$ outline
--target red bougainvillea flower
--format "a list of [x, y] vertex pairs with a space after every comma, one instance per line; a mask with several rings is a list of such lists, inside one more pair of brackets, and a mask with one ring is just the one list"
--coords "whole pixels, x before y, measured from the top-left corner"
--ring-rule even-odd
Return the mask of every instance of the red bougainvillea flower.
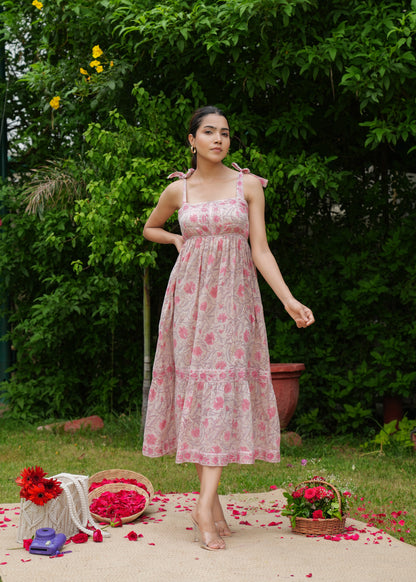
[[35, 466], [37, 467], [30, 467], [23, 469], [21, 473], [20, 472], [20, 477], [16, 479], [16, 483], [23, 487], [27, 487], [41, 482], [47, 474], [41, 467]]
[[96, 542], [102, 542], [103, 540], [103, 536], [101, 531], [99, 530], [95, 530], [93, 533], [93, 541]]
[[71, 541], [74, 543], [78, 544], [85, 543], [88, 541], [88, 534], [81, 532], [71, 537], [70, 540]]
[[315, 510], [312, 514], [312, 516], [313, 520], [322, 519], [324, 518], [322, 510]]

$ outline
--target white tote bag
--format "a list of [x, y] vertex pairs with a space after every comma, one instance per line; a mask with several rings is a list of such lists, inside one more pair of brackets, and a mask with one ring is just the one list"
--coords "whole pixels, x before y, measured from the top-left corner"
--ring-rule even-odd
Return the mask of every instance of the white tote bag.
[[[50, 500], [44, 505], [37, 505], [29, 500], [21, 499], [20, 515], [17, 540], [20, 544], [25, 539], [33, 538], [37, 529], [46, 527], [54, 529], [56, 533], [63, 533], [68, 538], [74, 535], [80, 531], [92, 535], [94, 529], [100, 529], [93, 519], [90, 513], [88, 499], [88, 489], [89, 483], [88, 476], [65, 473], [61, 473], [52, 477], [60, 481], [63, 491], [58, 497]], [[102, 531], [103, 536], [110, 536], [109, 532]]]

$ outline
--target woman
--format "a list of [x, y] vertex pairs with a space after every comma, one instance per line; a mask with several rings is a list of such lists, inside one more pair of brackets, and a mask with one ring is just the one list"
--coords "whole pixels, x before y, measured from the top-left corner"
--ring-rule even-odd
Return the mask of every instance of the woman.
[[[314, 322], [312, 311], [294, 298], [284, 281], [266, 240], [263, 187], [268, 182], [238, 168], [236, 172], [222, 164], [230, 146], [230, 129], [222, 110], [209, 106], [197, 110], [192, 118], [188, 138], [193, 156], [192, 167], [186, 175], [178, 173], [169, 176], [182, 178], [167, 186], [145, 225], [143, 234], [150, 241], [175, 245], [179, 254], [169, 281], [162, 311], [147, 414], [143, 451], [144, 455], [156, 457], [176, 451], [176, 462], [194, 462], [200, 482], [200, 498], [192, 513], [192, 522], [204, 549], [214, 550], [225, 549], [224, 537], [230, 534], [217, 493], [222, 468], [230, 462], [253, 463], [257, 459], [278, 463], [280, 438], [276, 401], [271, 382], [267, 339], [255, 267], [259, 270], [299, 327], [306, 327]], [[182, 235], [167, 232], [162, 226], [177, 209]]]

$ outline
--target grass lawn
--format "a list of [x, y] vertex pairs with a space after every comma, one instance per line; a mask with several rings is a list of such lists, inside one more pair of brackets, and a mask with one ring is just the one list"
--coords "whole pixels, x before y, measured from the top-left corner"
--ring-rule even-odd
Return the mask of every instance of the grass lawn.
[[[305, 438], [301, 447], [282, 446], [282, 458], [280, 464], [257, 462], [253, 465], [230, 465], [224, 470], [220, 486], [220, 493], [253, 492], [267, 491], [273, 486], [288, 488], [316, 475], [322, 476], [342, 491], [347, 489], [353, 493], [353, 499], [350, 516], [366, 523], [370, 522], [392, 535], [416, 546], [416, 465], [413, 451], [402, 449], [387, 450], [383, 455], [375, 448], [363, 448], [362, 443], [351, 437], [335, 438]], [[81, 430], [73, 433], [38, 431], [36, 426], [22, 425], [0, 417], [0, 503], [19, 503], [19, 488], [14, 481], [24, 467], [40, 465], [50, 476], [62, 472], [91, 475], [100, 470], [117, 468], [134, 470], [143, 474], [152, 481], [155, 489], [163, 493], [197, 491], [199, 486], [193, 464], [176, 464], [173, 455], [153, 460], [141, 455], [138, 418], [133, 416], [124, 416], [117, 418], [111, 417], [105, 421], [105, 428], [100, 431]]]

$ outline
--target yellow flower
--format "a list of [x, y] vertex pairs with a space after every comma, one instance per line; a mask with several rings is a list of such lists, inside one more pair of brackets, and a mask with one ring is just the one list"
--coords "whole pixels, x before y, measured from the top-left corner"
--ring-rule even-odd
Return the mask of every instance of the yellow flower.
[[110, 61], [110, 67], [113, 67], [114, 66], [114, 62], [112, 61]]
[[88, 75], [88, 73], [85, 69], [81, 68], [80, 69], [80, 73], [84, 75]]
[[58, 96], [54, 96], [50, 102], [50, 106], [54, 109], [56, 110], [59, 108], [60, 104], [60, 99], [62, 99]]
[[103, 71], [103, 67], [100, 65], [96, 67], [96, 71], [99, 73]]
[[89, 67], [96, 67], [101, 65], [101, 64], [98, 60], [94, 60], [92, 61], [91, 61], [89, 65], [91, 66]]
[[95, 45], [92, 50], [92, 55], [94, 59], [96, 59], [100, 57], [103, 53], [99, 45]]
[[33, 0], [32, 5], [39, 9], [40, 11], [43, 7], [43, 3], [37, 0]]

